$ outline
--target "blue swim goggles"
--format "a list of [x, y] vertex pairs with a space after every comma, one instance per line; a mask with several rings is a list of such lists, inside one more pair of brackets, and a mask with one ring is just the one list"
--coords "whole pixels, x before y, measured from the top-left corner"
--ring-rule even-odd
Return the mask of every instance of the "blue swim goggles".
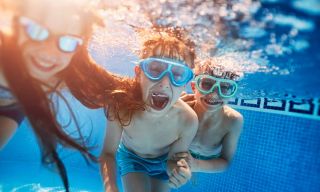
[[140, 61], [139, 64], [144, 73], [150, 80], [155, 81], [161, 80], [167, 73], [168, 75], [170, 80], [173, 85], [178, 87], [186, 85], [189, 81], [193, 79], [193, 71], [188, 67], [186, 63], [179, 61], [167, 58], [159, 58], [149, 57], [151, 58], [147, 58]]
[[236, 94], [238, 87], [237, 83], [235, 81], [227, 79], [219, 78], [214, 77], [209, 75], [198, 75], [195, 79], [196, 88], [200, 91], [200, 93], [204, 94], [205, 95], [214, 92], [215, 89], [218, 89], [218, 92], [220, 96], [224, 98], [228, 98], [232, 97]]
[[26, 33], [29, 38], [34, 41], [41, 42], [45, 41], [50, 38], [54, 36], [57, 40], [57, 47], [63, 52], [69, 53], [74, 52], [76, 51], [77, 47], [83, 44], [83, 40], [81, 38], [71, 35], [56, 35], [50, 34], [49, 29], [48, 29], [34, 21], [33, 20], [26, 17], [20, 17], [19, 20], [20, 24], [24, 27]]

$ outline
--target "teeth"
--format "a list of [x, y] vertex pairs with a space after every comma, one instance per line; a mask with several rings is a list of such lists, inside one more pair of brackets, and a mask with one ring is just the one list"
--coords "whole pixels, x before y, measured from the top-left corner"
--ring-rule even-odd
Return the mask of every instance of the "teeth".
[[47, 64], [39, 62], [39, 64], [43, 66], [43, 67], [47, 67], [48, 68], [54, 65], [48, 64]]
[[164, 108], [167, 104], [169, 100], [169, 98], [166, 94], [160, 93], [152, 93], [151, 105], [157, 109], [160, 110]]
[[157, 97], [167, 98], [168, 96], [164, 94], [160, 93], [152, 93], [152, 96]]
[[209, 98], [205, 98], [206, 103], [210, 104], [211, 105], [221, 104], [222, 102], [223, 101], [212, 99], [214, 98], [207, 99]]
[[35, 59], [36, 62], [40, 65], [47, 68], [52, 67], [54, 64], [51, 62], [41, 59]]

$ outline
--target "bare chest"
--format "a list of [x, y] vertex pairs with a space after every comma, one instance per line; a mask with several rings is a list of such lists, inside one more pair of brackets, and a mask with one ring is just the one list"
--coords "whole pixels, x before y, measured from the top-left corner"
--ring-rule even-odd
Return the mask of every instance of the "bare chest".
[[176, 121], [162, 120], [164, 121], [149, 121], [137, 120], [131, 126], [124, 130], [123, 134], [122, 139], [125, 140], [126, 145], [132, 149], [139, 154], [143, 154], [147, 156], [155, 156], [166, 153], [168, 152], [171, 145], [173, 143], [178, 139], [179, 135], [179, 127]]
[[226, 127], [226, 124], [222, 121], [206, 120], [208, 121], [199, 122], [199, 127], [196, 135], [192, 143], [193, 143], [193, 145], [205, 146], [210, 148], [215, 147], [221, 145], [222, 141], [224, 137], [228, 132], [228, 127]]

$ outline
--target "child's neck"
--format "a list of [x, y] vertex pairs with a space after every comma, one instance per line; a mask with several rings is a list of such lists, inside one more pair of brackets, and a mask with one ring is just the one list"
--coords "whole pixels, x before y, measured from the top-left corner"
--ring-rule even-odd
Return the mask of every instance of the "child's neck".
[[159, 113], [151, 112], [147, 110], [143, 111], [142, 110], [141, 114], [143, 118], [148, 120], [151, 121], [157, 121], [161, 120], [162, 122], [163, 118], [167, 118], [168, 117], [168, 113], [172, 110], [169, 110], [165, 113]]

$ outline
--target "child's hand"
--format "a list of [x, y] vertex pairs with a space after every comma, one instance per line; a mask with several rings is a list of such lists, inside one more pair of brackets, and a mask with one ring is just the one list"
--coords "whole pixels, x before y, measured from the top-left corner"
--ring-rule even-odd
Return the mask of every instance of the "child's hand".
[[186, 92], [182, 92], [180, 96], [180, 99], [187, 103], [189, 106], [193, 106], [194, 105], [196, 101], [195, 96], [194, 94], [187, 94]]
[[180, 99], [181, 99], [186, 102], [189, 101], [195, 100], [194, 94], [189, 94], [184, 91], [180, 94]]
[[171, 172], [171, 173], [169, 176], [169, 186], [172, 188], [178, 188], [186, 183], [191, 177], [191, 170], [188, 164], [185, 159], [180, 159], [182, 160], [177, 161], [176, 166]]
[[181, 98], [183, 96], [188, 94], [187, 93], [186, 91], [182, 91], [180, 95]]
[[185, 159], [192, 171], [193, 171], [194, 167], [195, 169], [197, 165], [196, 161], [197, 160], [193, 158], [190, 153], [186, 152], [181, 152], [174, 154], [173, 159], [177, 161], [181, 159]]

